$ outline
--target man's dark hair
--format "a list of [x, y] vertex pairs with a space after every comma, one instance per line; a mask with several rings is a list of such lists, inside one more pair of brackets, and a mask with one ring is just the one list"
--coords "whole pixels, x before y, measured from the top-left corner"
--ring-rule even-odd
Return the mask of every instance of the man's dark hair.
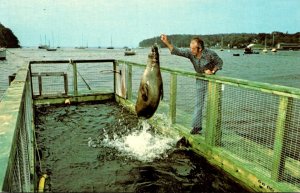
[[204, 45], [204, 41], [199, 37], [195, 37], [191, 39], [197, 42], [197, 43], [200, 47], [201, 49], [202, 47], [202, 51], [203, 50], [205, 46]]

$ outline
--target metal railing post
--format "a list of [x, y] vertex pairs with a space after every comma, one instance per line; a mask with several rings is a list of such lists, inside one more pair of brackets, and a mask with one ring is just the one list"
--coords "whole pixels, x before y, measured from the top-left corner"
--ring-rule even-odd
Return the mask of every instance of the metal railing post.
[[172, 124], [176, 123], [176, 105], [177, 89], [177, 75], [175, 73], [171, 73], [170, 90], [170, 102], [169, 115], [169, 119], [170, 119]]
[[217, 82], [209, 81], [207, 85], [208, 85], [207, 93], [207, 97], [206, 118], [206, 122], [205, 139], [206, 143], [212, 146], [220, 146], [221, 144], [222, 131], [221, 130], [221, 94], [222, 84]]

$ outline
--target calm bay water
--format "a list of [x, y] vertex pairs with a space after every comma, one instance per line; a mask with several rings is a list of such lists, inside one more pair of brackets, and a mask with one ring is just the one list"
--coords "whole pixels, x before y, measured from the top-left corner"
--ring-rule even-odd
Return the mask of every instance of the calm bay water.
[[[300, 52], [296, 51], [280, 51], [276, 53], [269, 52], [264, 54], [243, 55], [243, 50], [227, 50], [223, 51], [215, 50], [223, 60], [224, 62], [223, 70], [219, 71], [218, 75], [256, 81], [288, 86], [293, 87], [300, 88]], [[2, 96], [8, 87], [8, 76], [17, 71], [17, 70], [25, 60], [70, 59], [119, 59], [146, 64], [147, 60], [147, 56], [150, 50], [149, 48], [139, 49], [136, 50], [137, 54], [134, 56], [124, 56], [124, 49], [118, 49], [111, 50], [103, 49], [81, 49], [63, 48], [53, 52], [32, 48], [27, 48], [23, 49], [7, 49], [7, 60], [3, 61], [0, 61], [0, 96]], [[171, 55], [167, 49], [161, 49], [160, 52], [161, 66], [194, 72], [193, 66], [188, 59]], [[233, 53], [239, 53], [241, 56], [233, 56]]]

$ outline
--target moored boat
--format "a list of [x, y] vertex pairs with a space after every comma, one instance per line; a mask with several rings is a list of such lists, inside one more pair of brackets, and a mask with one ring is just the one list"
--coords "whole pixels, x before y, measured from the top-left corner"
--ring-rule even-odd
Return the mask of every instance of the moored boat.
[[0, 48], [0, 60], [5, 60], [6, 58], [6, 48]]
[[45, 50], [50, 51], [56, 51], [58, 49], [54, 48], [48, 48]]
[[277, 52], [277, 49], [276, 48], [272, 48], [271, 51], [273, 52]]
[[129, 48], [125, 49], [124, 55], [127, 56], [134, 55], [137, 53], [135, 51]]

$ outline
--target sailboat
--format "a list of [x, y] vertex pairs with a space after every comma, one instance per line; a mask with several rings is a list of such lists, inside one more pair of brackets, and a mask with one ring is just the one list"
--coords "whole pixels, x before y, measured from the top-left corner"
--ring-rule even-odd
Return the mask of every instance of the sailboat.
[[221, 47], [220, 51], [223, 51], [223, 35], [222, 37], [221, 43]]
[[112, 35], [111, 38], [111, 46], [109, 47], [106, 48], [108, 49], [114, 49], [114, 47], [112, 45]]
[[263, 50], [262, 51], [262, 52], [267, 53], [268, 51], [266, 47], [266, 37], [265, 40], [265, 46]]
[[50, 40], [49, 43], [49, 47], [45, 49], [48, 51], [56, 51], [57, 49], [58, 48], [54, 48], [54, 41], [53, 32], [52, 34], [52, 45], [53, 47], [50, 46]]
[[81, 40], [82, 38], [81, 45], [80, 47], [75, 47], [78, 49], [83, 49], [87, 48], [83, 46], [83, 34], [82, 32], [82, 36]]
[[277, 52], [277, 50], [274, 46], [274, 33], [271, 35], [273, 35], [272, 46], [273, 48], [270, 50], [273, 52]]
[[48, 49], [49, 47], [50, 46], [46, 45], [46, 34], [45, 37], [45, 44], [42, 44], [42, 39], [40, 35], [40, 45], [37, 47], [40, 49]]
[[6, 60], [6, 48], [1, 48], [0, 46], [0, 60]]

